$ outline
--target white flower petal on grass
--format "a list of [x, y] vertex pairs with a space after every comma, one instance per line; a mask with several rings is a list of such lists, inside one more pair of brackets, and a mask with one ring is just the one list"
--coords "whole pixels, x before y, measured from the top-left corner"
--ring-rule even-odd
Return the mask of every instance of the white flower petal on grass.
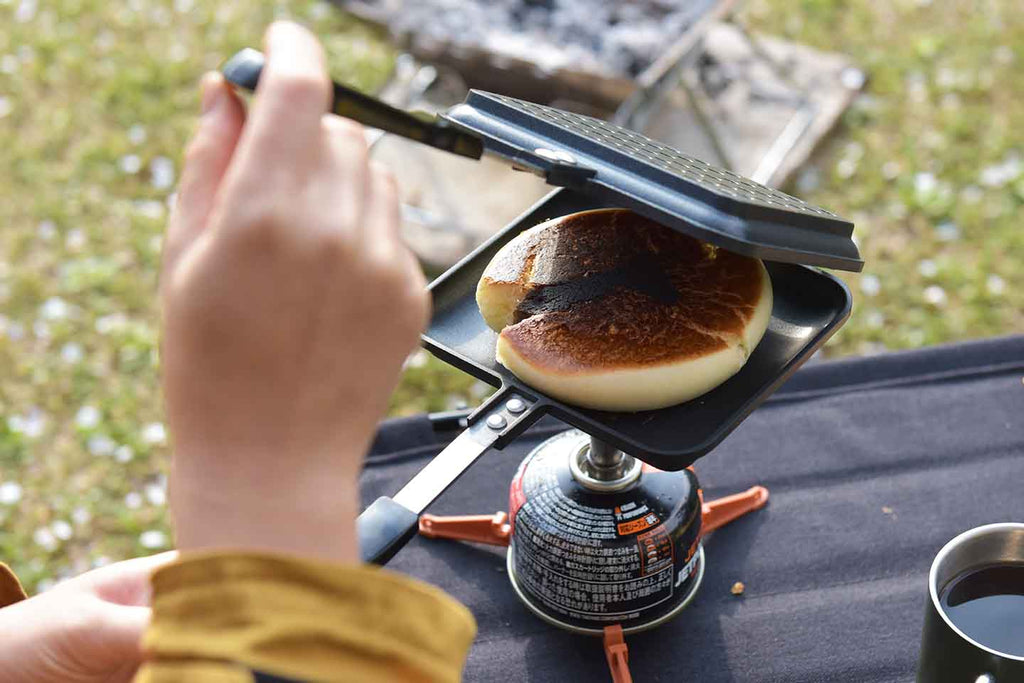
[[979, 177], [980, 184], [991, 187], [1000, 187], [1014, 180], [1024, 172], [1024, 163], [1018, 154], [1011, 153], [1001, 162], [987, 167], [983, 169]]
[[90, 453], [95, 456], [108, 456], [114, 453], [117, 445], [110, 437], [102, 434], [97, 434], [88, 439], [87, 448]]
[[11, 481], [0, 483], [0, 504], [9, 505], [13, 505], [19, 502], [22, 496], [22, 487], [18, 483]]
[[309, 9], [309, 15], [312, 20], [321, 20], [327, 17], [333, 9], [331, 4], [322, 0], [317, 0]]
[[140, 124], [135, 124], [128, 129], [128, 140], [134, 145], [141, 145], [147, 140], [147, 132], [144, 126]]
[[936, 177], [931, 173], [923, 172], [915, 175], [914, 178], [915, 190], [917, 194], [922, 195], [929, 194], [935, 190], [938, 184]]
[[408, 356], [404, 364], [405, 368], [421, 368], [427, 364], [428, 358], [426, 351], [419, 349]]
[[935, 74], [935, 81], [938, 86], [943, 89], [950, 89], [956, 84], [957, 80], [956, 74], [954, 70], [948, 67], [942, 67], [937, 70]]
[[54, 550], [58, 544], [55, 536], [49, 528], [43, 527], [35, 531], [33, 535], [34, 542], [45, 550], [50, 551]]
[[65, 244], [66, 248], [72, 251], [79, 251], [85, 246], [87, 239], [86, 234], [81, 229], [75, 228], [68, 231], [68, 232], [65, 238]]
[[92, 516], [89, 510], [83, 506], [78, 506], [72, 513], [72, 519], [74, 523], [81, 526], [87, 524], [92, 520]]
[[119, 160], [118, 165], [121, 171], [126, 174], [133, 175], [139, 172], [142, 166], [142, 162], [139, 156], [135, 154], [129, 154], [124, 156]]
[[129, 445], [120, 445], [114, 452], [114, 457], [117, 462], [122, 463], [126, 463], [132, 460], [134, 456], [134, 451]]
[[185, 14], [191, 11], [194, 7], [194, 0], [175, 0], [174, 4], [174, 8], [176, 12], [180, 13]]
[[881, 172], [884, 178], [888, 180], [892, 180], [899, 176], [901, 171], [901, 167], [899, 163], [895, 161], [889, 161], [882, 165]]
[[45, 430], [47, 422], [47, 415], [37, 407], [33, 407], [24, 415], [17, 415], [11, 416], [8, 420], [8, 427], [13, 431], [21, 434], [27, 438], [32, 439], [37, 438], [43, 434]]
[[166, 492], [164, 488], [158, 484], [147, 484], [144, 489], [145, 496], [151, 505], [158, 506], [162, 506], [166, 504]]
[[21, 23], [26, 23], [30, 21], [35, 17], [38, 5], [37, 4], [37, 0], [20, 0], [14, 16], [16, 22]]
[[91, 429], [95, 427], [99, 424], [101, 417], [101, 413], [96, 407], [89, 405], [84, 405], [76, 412], [75, 422], [78, 427], [82, 429]]
[[23, 339], [25, 335], [25, 328], [23, 324], [17, 321], [8, 320], [4, 331], [8, 338], [15, 341]]
[[1006, 281], [997, 274], [990, 274], [986, 280], [986, 288], [989, 293], [996, 296], [1003, 294], [1006, 288]]
[[881, 311], [875, 310], [871, 310], [865, 317], [865, 322], [868, 327], [876, 329], [881, 328], [885, 323], [885, 316]]
[[13, 74], [17, 71], [19, 64], [18, 58], [11, 54], [7, 54], [0, 58], [0, 72], [9, 75]]
[[173, 186], [176, 178], [175, 166], [173, 161], [169, 158], [164, 156], [158, 156], [151, 161], [150, 165], [151, 183], [154, 188], [161, 190], [167, 189]]
[[918, 271], [921, 276], [928, 278], [934, 277], [938, 271], [938, 266], [932, 259], [926, 259], [918, 262]]
[[150, 530], [142, 533], [139, 538], [139, 541], [142, 546], [147, 549], [156, 549], [166, 547], [167, 543], [167, 537], [164, 532], [157, 530]]
[[73, 531], [71, 524], [64, 520], [56, 520], [51, 524], [50, 528], [54, 536], [59, 540], [66, 541], [72, 537]]
[[847, 67], [842, 70], [840, 74], [840, 81], [843, 86], [850, 90], [860, 90], [865, 84], [867, 77], [865, 72], [860, 69], [853, 67]]
[[143, 429], [141, 435], [143, 441], [148, 444], [155, 445], [159, 445], [166, 442], [166, 430], [164, 425], [159, 422], [153, 422], [146, 425]]
[[881, 288], [880, 278], [872, 274], [867, 274], [862, 276], [860, 284], [860, 288], [863, 293], [868, 296], [875, 296], [880, 292]]
[[101, 334], [107, 334], [122, 329], [127, 325], [128, 319], [123, 313], [114, 313], [97, 318], [94, 324], [95, 331]]
[[143, 502], [142, 496], [137, 492], [130, 492], [125, 495], [124, 502], [125, 506], [129, 509], [136, 509], [140, 508]]
[[64, 300], [59, 297], [51, 297], [40, 307], [40, 315], [47, 320], [60, 320], [66, 318], [70, 314], [71, 308]]
[[37, 320], [33, 325], [33, 333], [36, 338], [42, 340], [48, 340], [51, 336], [50, 328], [47, 322], [43, 320]]
[[857, 169], [857, 161], [853, 159], [845, 158], [839, 161], [836, 166], [836, 174], [842, 179], [849, 179], [854, 175]]
[[48, 241], [52, 240], [57, 234], [56, 224], [52, 220], [46, 219], [40, 222], [37, 227], [37, 234], [39, 238]]
[[134, 203], [136, 211], [143, 216], [152, 220], [159, 220], [163, 218], [165, 214], [165, 203], [155, 200], [141, 200]]
[[61, 349], [61, 358], [66, 364], [73, 365], [82, 361], [84, 357], [84, 351], [81, 345], [75, 342], [67, 342]]
[[927, 303], [937, 306], [943, 306], [947, 301], [947, 296], [945, 290], [941, 287], [937, 285], [931, 285], [924, 290], [924, 298]]

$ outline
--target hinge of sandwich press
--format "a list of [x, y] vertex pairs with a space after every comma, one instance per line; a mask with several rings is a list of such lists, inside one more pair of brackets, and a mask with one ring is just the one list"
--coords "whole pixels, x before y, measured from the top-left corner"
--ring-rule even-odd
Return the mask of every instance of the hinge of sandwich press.
[[526, 171], [545, 178], [549, 184], [557, 186], [570, 187], [583, 185], [587, 181], [596, 175], [596, 170], [580, 164], [574, 155], [564, 150], [540, 147], [529, 153], [522, 153], [512, 161], [512, 169], [522, 171]]

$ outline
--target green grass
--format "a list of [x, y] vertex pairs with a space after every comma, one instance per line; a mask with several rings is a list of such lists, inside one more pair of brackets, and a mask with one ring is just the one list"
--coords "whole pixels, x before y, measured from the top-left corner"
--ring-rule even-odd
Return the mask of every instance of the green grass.
[[[378, 35], [337, 13], [326, 3], [54, 0], [0, 0], [0, 553], [33, 589], [100, 563], [168, 547], [170, 537], [162, 484], [167, 454], [157, 382], [155, 283], [167, 200], [180, 169], [181, 149], [195, 122], [198, 77], [241, 46], [258, 44], [263, 28], [274, 16], [297, 16], [325, 39], [335, 76], [371, 91], [384, 81], [394, 55]], [[856, 3], [833, 0], [750, 0], [746, 15], [753, 29], [849, 54], [868, 70], [871, 80], [842, 125], [791, 190], [853, 219], [868, 266], [863, 276], [846, 276], [857, 298], [853, 318], [827, 349], [830, 355], [872, 352], [1024, 330], [1024, 232], [1018, 226], [1024, 192], [1024, 63], [1024, 20], [1014, 0]], [[424, 354], [415, 356], [391, 405], [394, 415], [478, 403], [488, 388]]]

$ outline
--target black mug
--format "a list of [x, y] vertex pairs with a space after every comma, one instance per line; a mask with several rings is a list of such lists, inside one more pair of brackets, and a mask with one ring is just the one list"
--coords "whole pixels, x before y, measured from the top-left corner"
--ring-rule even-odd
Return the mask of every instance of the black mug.
[[[1001, 523], [978, 527], [962, 533], [944, 546], [933, 561], [928, 579], [929, 597], [926, 611], [917, 679], [917, 683], [1015, 683], [1024, 681], [1024, 659], [1018, 646], [1015, 654], [999, 650], [972, 637], [951, 618], [949, 606], [943, 606], [944, 591], [957, 589], [950, 584], [974, 572], [1001, 572], [1004, 578], [1009, 571], [1014, 582], [1024, 575], [1024, 523]], [[1024, 585], [1011, 588], [1024, 596]], [[1003, 629], [995, 634], [1004, 638], [1008, 635]], [[952, 605], [951, 593], [944, 596]]]

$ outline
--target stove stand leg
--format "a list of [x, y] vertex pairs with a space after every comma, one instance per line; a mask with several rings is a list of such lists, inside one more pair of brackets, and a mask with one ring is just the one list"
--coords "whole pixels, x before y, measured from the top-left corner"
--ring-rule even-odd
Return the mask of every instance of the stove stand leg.
[[508, 546], [511, 529], [506, 512], [497, 512], [492, 515], [442, 516], [422, 514], [419, 519], [419, 534], [428, 538], [442, 538], [502, 546]]
[[702, 504], [702, 534], [706, 534], [731, 522], [748, 513], [761, 508], [767, 503], [769, 496], [769, 490], [763, 486], [758, 485], [740, 493], [727, 496]]
[[604, 628], [603, 642], [604, 650], [610, 671], [613, 683], [632, 683], [632, 679], [628, 664], [628, 647], [625, 642], [621, 625], [615, 624]]

